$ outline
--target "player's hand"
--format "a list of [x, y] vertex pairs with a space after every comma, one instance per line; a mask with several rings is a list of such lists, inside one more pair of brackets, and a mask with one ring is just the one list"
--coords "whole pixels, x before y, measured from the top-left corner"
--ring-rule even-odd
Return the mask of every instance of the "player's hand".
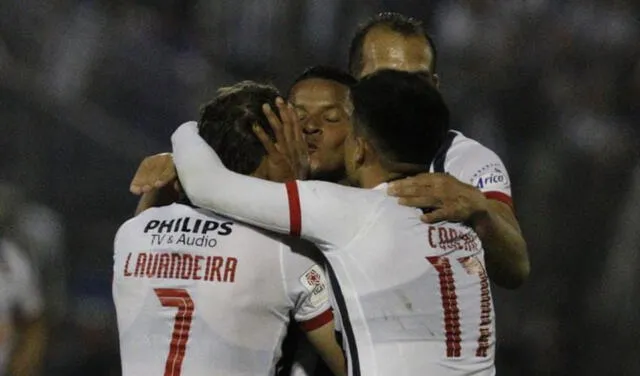
[[431, 210], [421, 217], [422, 221], [428, 223], [434, 223], [442, 221], [472, 223], [477, 216], [488, 211], [488, 201], [479, 189], [464, 183], [449, 175], [437, 173], [424, 173], [411, 177], [389, 183], [388, 195], [399, 197], [398, 202], [402, 205], [427, 209]]
[[130, 185], [130, 191], [134, 194], [138, 195], [152, 191], [152, 190], [161, 188], [173, 183], [177, 180], [177, 172], [174, 165], [171, 153], [162, 153], [146, 157], [141, 163]]
[[263, 104], [263, 110], [275, 135], [275, 143], [258, 124], [254, 125], [253, 130], [267, 151], [268, 169], [269, 179], [273, 181], [282, 182], [295, 179], [302, 180], [306, 179], [309, 173], [310, 166], [308, 148], [302, 134], [302, 130], [292, 106], [286, 104], [282, 98], [277, 98], [276, 103], [280, 117], [280, 120], [269, 104]]

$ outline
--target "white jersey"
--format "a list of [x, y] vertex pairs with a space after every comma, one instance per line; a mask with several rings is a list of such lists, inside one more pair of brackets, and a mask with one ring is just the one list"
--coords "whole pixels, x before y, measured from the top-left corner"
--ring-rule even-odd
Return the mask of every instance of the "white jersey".
[[505, 166], [497, 154], [475, 140], [465, 137], [461, 132], [450, 130], [445, 140], [430, 166], [430, 172], [448, 173], [463, 182], [474, 186], [483, 192], [487, 198], [501, 201], [513, 207], [509, 175]]
[[[449, 174], [461, 181], [474, 186], [483, 192], [487, 198], [497, 200], [513, 207], [509, 175], [505, 166], [497, 154], [478, 142], [465, 136], [460, 131], [450, 130], [443, 145], [435, 156], [430, 166], [430, 172], [437, 172]], [[291, 376], [312, 376], [314, 367], [319, 357], [313, 353], [307, 351], [299, 351], [300, 355], [298, 362], [294, 364]]]
[[9, 357], [13, 348], [15, 334], [14, 327], [15, 313], [19, 315], [18, 319], [33, 320], [42, 314], [43, 306], [43, 301], [36, 276], [26, 255], [14, 244], [5, 240], [0, 240], [0, 375], [4, 375], [9, 361]]
[[[304, 329], [313, 330], [333, 320], [323, 270], [306, 255], [295, 253], [278, 237], [203, 210], [180, 204], [173, 204], [165, 207], [149, 209], [122, 225], [116, 236], [114, 247], [114, 271], [113, 294], [117, 315], [123, 376], [159, 375], [172, 376], [237, 375], [273, 375], [291, 312]], [[290, 244], [298, 252], [305, 252], [299, 244]]]
[[[200, 206], [213, 208], [242, 221], [276, 231], [298, 235], [315, 243], [325, 254], [329, 262], [332, 296], [339, 313], [349, 364], [349, 375], [494, 375], [495, 324], [491, 293], [484, 265], [484, 252], [477, 234], [466, 226], [444, 222], [436, 225], [426, 225], [420, 221], [421, 210], [397, 205], [397, 199], [386, 195], [386, 183], [371, 191], [321, 182], [294, 182], [279, 184], [233, 173], [224, 167], [215, 153], [197, 134], [197, 128], [191, 123], [179, 128], [173, 135], [174, 159], [182, 184], [190, 198]], [[225, 181], [224, 188], [208, 189], [217, 181]]]

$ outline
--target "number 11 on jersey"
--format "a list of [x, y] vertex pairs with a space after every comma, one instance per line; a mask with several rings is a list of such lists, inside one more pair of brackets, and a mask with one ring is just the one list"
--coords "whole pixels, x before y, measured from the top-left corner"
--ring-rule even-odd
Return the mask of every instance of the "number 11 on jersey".
[[[457, 299], [455, 282], [453, 272], [448, 257], [431, 256], [426, 258], [434, 267], [438, 273], [439, 277], [440, 292], [444, 314], [444, 322], [446, 341], [446, 353], [447, 357], [454, 358], [461, 356], [461, 339], [460, 316]], [[467, 274], [479, 277], [480, 281], [480, 305], [481, 310], [479, 330], [478, 345], [475, 354], [478, 357], [486, 357], [489, 346], [491, 315], [491, 299], [489, 291], [489, 284], [486, 272], [482, 264], [474, 257], [465, 257], [456, 259], [464, 268]]]
[[192, 319], [195, 308], [194, 303], [186, 289], [155, 288], [154, 290], [160, 301], [163, 307], [176, 307], [177, 311], [175, 316], [169, 351], [166, 363], [164, 376], [180, 376], [182, 368], [182, 363], [184, 359], [186, 350], [186, 345], [188, 341]]

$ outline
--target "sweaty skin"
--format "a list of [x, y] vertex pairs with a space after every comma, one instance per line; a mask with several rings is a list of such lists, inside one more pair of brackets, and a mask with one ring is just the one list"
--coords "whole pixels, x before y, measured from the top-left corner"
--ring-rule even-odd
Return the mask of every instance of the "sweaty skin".
[[382, 69], [392, 69], [412, 72], [423, 71], [431, 72], [433, 57], [432, 51], [429, 47], [426, 38], [419, 36], [412, 36], [406, 37], [400, 34], [381, 27], [372, 29], [366, 36], [364, 40], [362, 52], [363, 62], [363, 68], [359, 75], [361, 77]]

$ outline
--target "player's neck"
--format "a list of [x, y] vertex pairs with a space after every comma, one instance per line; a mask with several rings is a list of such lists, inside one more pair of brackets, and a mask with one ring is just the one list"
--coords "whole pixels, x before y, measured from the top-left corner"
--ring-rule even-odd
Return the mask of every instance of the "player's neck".
[[418, 165], [402, 163], [389, 163], [385, 164], [377, 163], [362, 168], [359, 174], [359, 186], [368, 189], [373, 188], [383, 183], [401, 179], [416, 175], [416, 174], [428, 171], [428, 167]]
[[260, 179], [269, 180], [268, 169], [266, 159], [263, 159], [263, 160], [257, 169], [253, 172], [248, 175]]
[[383, 183], [404, 177], [402, 174], [395, 172], [389, 171], [380, 165], [376, 164], [377, 165], [372, 165], [362, 169], [360, 173], [359, 180], [359, 186], [362, 188], [370, 189], [375, 187]]

